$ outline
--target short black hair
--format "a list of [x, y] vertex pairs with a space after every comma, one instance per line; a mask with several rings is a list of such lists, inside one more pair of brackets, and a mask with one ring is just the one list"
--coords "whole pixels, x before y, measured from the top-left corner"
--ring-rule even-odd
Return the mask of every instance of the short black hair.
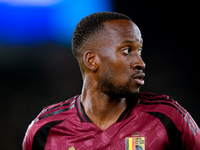
[[124, 19], [132, 21], [131, 20], [128, 16], [115, 12], [97, 12], [99, 13], [94, 13], [90, 15], [87, 16], [80, 21], [77, 25], [74, 31], [72, 39], [72, 50], [75, 57], [77, 56], [77, 50], [82, 46], [83, 42], [87, 40], [88, 38], [96, 33], [101, 29], [104, 27], [103, 22], [110, 20], [115, 20]]

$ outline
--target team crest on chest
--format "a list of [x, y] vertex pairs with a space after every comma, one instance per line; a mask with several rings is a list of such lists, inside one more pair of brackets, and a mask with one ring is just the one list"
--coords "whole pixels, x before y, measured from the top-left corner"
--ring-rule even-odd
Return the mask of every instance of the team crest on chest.
[[125, 140], [125, 150], [145, 150], [145, 137], [126, 137]]

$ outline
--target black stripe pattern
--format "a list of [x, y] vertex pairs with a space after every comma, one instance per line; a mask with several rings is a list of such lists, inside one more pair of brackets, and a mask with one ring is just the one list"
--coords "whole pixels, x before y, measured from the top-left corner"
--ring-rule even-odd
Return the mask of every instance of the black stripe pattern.
[[168, 135], [169, 145], [169, 149], [172, 150], [182, 150], [183, 148], [182, 140], [181, 135], [181, 133], [171, 119], [165, 115], [161, 113], [157, 112], [147, 112], [151, 115], [157, 118], [161, 121], [164, 126], [166, 130]]
[[[60, 107], [65, 106], [71, 105], [71, 104], [75, 102], [75, 100], [69, 103], [66, 103], [66, 101], [61, 102], [64, 103], [57, 106], [51, 107], [53, 108], [44, 109], [44, 112], [43, 110], [41, 114], [45, 113], [46, 112]], [[67, 101], [71, 100], [75, 97], [73, 97], [67, 100]]]
[[[158, 104], [167, 105], [172, 107], [178, 111], [184, 118], [190, 129], [194, 136], [200, 131], [200, 130], [187, 111], [182, 107], [175, 101], [172, 98], [172, 97], [165, 95], [166, 96], [162, 95], [161, 95], [149, 93], [142, 94], [142, 93], [139, 95], [139, 99], [141, 98], [142, 99], [148, 100], [149, 101], [145, 101], [139, 100], [138, 102], [138, 103], [146, 105], [151, 105]], [[161, 101], [162, 100], [164, 101]]]
[[73, 105], [70, 107], [65, 109], [61, 109], [53, 112], [51, 113], [49, 113], [36, 119], [34, 122], [34, 123], [37, 122], [37, 121], [50, 116], [55, 115], [68, 110], [72, 109], [75, 105]]
[[[145, 99], [149, 101], [151, 103], [149, 103], [142, 101], [139, 100], [139, 103], [144, 104], [152, 105], [155, 104], [162, 104], [170, 106], [174, 108], [184, 117], [184, 114], [182, 112], [186, 113], [186, 111], [175, 101], [174, 101], [172, 97], [168, 96], [164, 97], [163, 95], [153, 94], [152, 94], [148, 97], [146, 97], [140, 94], [139, 98]], [[157, 101], [160, 100], [164, 100], [164, 102], [162, 101]], [[172, 103], [174, 104], [171, 104]]]
[[[70, 106], [71, 107], [62, 109], [49, 113], [48, 113], [40, 117], [38, 117], [35, 121], [34, 119], [34, 123], [35, 123], [40, 120], [47, 117], [58, 114], [62, 112], [67, 111], [73, 108], [74, 106], [75, 108], [75, 104], [72, 103], [76, 102], [74, 101], [76, 100], [72, 101], [72, 102], [60, 105], [46, 110], [44, 111], [46, 112], [50, 110], [52, 110], [56, 108], [63, 107], [61, 106], [66, 106], [71, 105], [72, 106]], [[44, 113], [43, 111], [40, 115]], [[74, 105], [72, 105], [70, 104], [73, 104]]]
[[56, 121], [50, 122], [42, 126], [36, 133], [33, 140], [32, 150], [44, 150], [46, 143], [47, 138], [50, 131], [53, 126], [54, 128], [54, 126], [59, 124], [65, 120], [59, 120], [61, 121]]

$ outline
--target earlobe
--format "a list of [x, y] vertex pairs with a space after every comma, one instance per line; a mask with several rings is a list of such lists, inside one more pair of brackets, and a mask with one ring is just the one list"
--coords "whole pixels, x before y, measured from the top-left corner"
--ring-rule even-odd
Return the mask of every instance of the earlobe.
[[91, 70], [96, 71], [98, 69], [97, 60], [96, 62], [97, 57], [96, 59], [96, 54], [95, 53], [90, 51], [86, 51], [84, 54], [84, 56], [83, 57], [85, 58], [83, 58], [84, 62], [85, 66]]

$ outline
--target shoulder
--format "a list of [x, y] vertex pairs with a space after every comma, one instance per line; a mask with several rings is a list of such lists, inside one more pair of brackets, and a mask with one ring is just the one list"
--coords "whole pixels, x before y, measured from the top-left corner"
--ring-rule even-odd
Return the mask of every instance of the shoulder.
[[[195, 146], [200, 147], [200, 143], [198, 142], [200, 137], [200, 130], [197, 124], [196, 123], [187, 111], [187, 110], [182, 107], [178, 102], [174, 100], [171, 96], [167, 95], [158, 94], [154, 93], [142, 92], [138, 94], [138, 102], [140, 107], [140, 111], [142, 111], [160, 120], [170, 134], [171, 130], [175, 131], [176, 130], [178, 134], [182, 137], [182, 142], [185, 143], [185, 147]], [[173, 139], [174, 134], [171, 135], [172, 139]]]
[[147, 112], [151, 112], [161, 113], [168, 117], [172, 120], [176, 122], [176, 120], [183, 119], [186, 117], [184, 116], [188, 116], [188, 112], [176, 101], [170, 96], [168, 95], [159, 94], [146, 92], [140, 92], [138, 98], [138, 103], [141, 104], [141, 110]]
[[140, 92], [138, 96], [138, 103], [139, 103], [146, 106], [145, 108], [150, 111], [153, 109], [157, 110], [158, 111], [159, 111], [161, 107], [162, 109], [160, 110], [165, 111], [166, 109], [168, 113], [169, 110], [175, 110], [175, 111], [183, 116], [185, 115], [186, 111], [178, 102], [174, 100], [171, 96], [167, 95], [160, 94], [147, 92]]
[[36, 118], [34, 121], [34, 122], [38, 122], [37, 121], [50, 116], [60, 114], [58, 113], [66, 112], [70, 110], [75, 107], [75, 102], [78, 96], [78, 95], [75, 96], [67, 100], [57, 103], [50, 105], [45, 107]]
[[23, 145], [24, 150], [29, 149], [32, 147], [34, 139], [40, 131], [41, 130], [45, 129], [45, 132], [49, 130], [54, 126], [63, 122], [63, 121], [73, 117], [76, 113], [75, 106], [76, 100], [78, 96], [78, 95], [67, 100], [54, 104], [48, 106], [43, 109], [36, 118], [32, 121], [30, 125], [29, 125], [24, 138]]
[[141, 107], [141, 111], [143, 111], [155, 116], [159, 117], [164, 116], [172, 121], [181, 132], [185, 132], [183, 130], [187, 127], [191, 132], [194, 135], [199, 132], [199, 129], [197, 125], [191, 116], [187, 111], [187, 110], [182, 107], [177, 101], [173, 100], [173, 99], [171, 96], [167, 95], [162, 95], [154, 93], [147, 93], [143, 92], [139, 94], [138, 99], [138, 103], [142, 105]]
[[152, 101], [155, 100], [165, 100], [172, 99], [172, 97], [168, 95], [154, 93], [148, 92], [140, 92], [138, 96], [139, 99], [142, 100]]
[[179, 126], [178, 124], [180, 124], [184, 119], [184, 118], [188, 113], [182, 106], [170, 96], [169, 95], [165, 95], [153, 93], [145, 92], [140, 92], [138, 96], [138, 101], [140, 108], [140, 110], [156, 117], [159, 119], [168, 118], [166, 119], [170, 120]]

